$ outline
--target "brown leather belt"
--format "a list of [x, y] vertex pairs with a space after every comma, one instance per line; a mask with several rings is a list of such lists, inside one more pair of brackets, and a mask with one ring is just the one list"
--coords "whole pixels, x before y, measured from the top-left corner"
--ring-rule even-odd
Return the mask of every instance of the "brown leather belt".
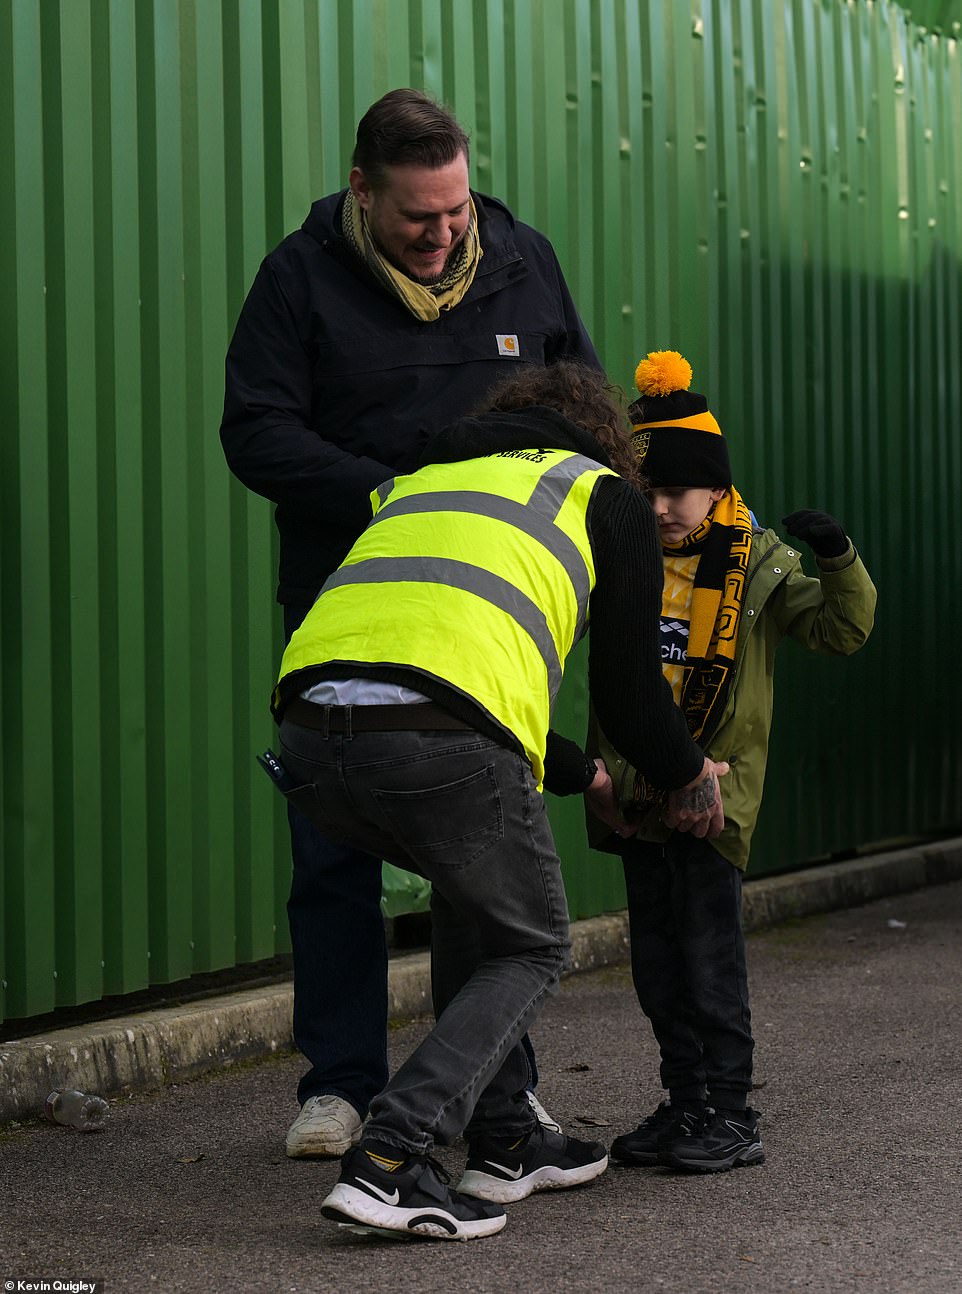
[[331, 706], [314, 703], [295, 697], [284, 709], [282, 718], [301, 726], [326, 732], [356, 732], [422, 730], [471, 730], [471, 725], [433, 702], [402, 704]]

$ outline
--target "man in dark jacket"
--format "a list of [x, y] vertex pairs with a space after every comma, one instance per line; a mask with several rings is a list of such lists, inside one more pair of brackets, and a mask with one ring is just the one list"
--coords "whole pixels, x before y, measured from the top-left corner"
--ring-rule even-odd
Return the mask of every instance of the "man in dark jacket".
[[[542, 366], [567, 357], [600, 367], [548, 239], [516, 220], [503, 204], [468, 188], [468, 139], [452, 116], [416, 90], [394, 90], [372, 105], [359, 124], [348, 189], [314, 202], [304, 226], [284, 240], [262, 263], [239, 319], [227, 356], [225, 405], [221, 436], [229, 466], [249, 488], [274, 501], [280, 540], [279, 590], [288, 640], [300, 624], [327, 576], [337, 568], [370, 516], [369, 492], [387, 479], [412, 469], [428, 437], [478, 405], [495, 381], [520, 363]], [[363, 853], [328, 841], [302, 817], [291, 814], [293, 881], [288, 909], [294, 961], [294, 1039], [312, 1066], [298, 1086], [301, 1111], [287, 1137], [288, 1155], [341, 1155], [356, 1140], [370, 1100], [386, 1083], [387, 964], [378, 872]]]

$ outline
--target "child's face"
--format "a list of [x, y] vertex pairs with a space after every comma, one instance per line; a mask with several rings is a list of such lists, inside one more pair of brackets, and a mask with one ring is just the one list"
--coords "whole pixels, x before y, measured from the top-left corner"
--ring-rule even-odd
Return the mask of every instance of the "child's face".
[[721, 499], [727, 492], [724, 488], [674, 486], [648, 489], [647, 496], [655, 515], [662, 544], [675, 544], [681, 542], [706, 518], [714, 503]]

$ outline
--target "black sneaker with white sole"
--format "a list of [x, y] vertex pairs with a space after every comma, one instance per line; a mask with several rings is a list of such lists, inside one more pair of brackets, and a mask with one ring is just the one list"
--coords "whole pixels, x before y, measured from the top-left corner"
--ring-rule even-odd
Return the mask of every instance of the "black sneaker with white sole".
[[605, 1171], [608, 1163], [607, 1151], [601, 1143], [580, 1141], [555, 1132], [539, 1123], [532, 1132], [515, 1140], [503, 1138], [474, 1138], [469, 1143], [466, 1169], [457, 1189], [462, 1194], [503, 1204], [518, 1201], [539, 1190], [568, 1188], [590, 1181]]
[[660, 1163], [687, 1172], [706, 1173], [726, 1171], [733, 1168], [761, 1164], [765, 1158], [758, 1130], [758, 1112], [749, 1108], [743, 1111], [716, 1110], [709, 1107], [693, 1131], [667, 1144], [660, 1154]]
[[663, 1100], [652, 1114], [645, 1118], [634, 1131], [616, 1138], [611, 1145], [611, 1156], [622, 1163], [631, 1165], [652, 1166], [659, 1164], [661, 1151], [671, 1142], [690, 1134], [700, 1122], [700, 1114], [674, 1106]]
[[497, 1205], [462, 1196], [448, 1187], [450, 1177], [437, 1162], [425, 1155], [392, 1161], [379, 1154], [370, 1156], [361, 1144], [344, 1155], [339, 1180], [322, 1203], [321, 1214], [360, 1234], [379, 1231], [448, 1240], [466, 1240], [495, 1234], [505, 1226], [507, 1219], [503, 1210]]

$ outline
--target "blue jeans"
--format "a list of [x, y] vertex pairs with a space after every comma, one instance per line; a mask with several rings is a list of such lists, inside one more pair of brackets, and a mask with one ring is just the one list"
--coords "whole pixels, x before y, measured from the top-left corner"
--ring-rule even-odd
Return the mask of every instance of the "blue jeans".
[[[299, 1082], [297, 1095], [300, 1105], [314, 1095], [331, 1094], [350, 1102], [364, 1118], [372, 1098], [387, 1081], [387, 951], [381, 900], [381, 858], [326, 838], [304, 815], [292, 808], [289, 812], [293, 868], [292, 884], [287, 908], [291, 939], [294, 976], [293, 1039], [311, 1066]], [[287, 642], [308, 611], [308, 606], [284, 606], [284, 629]]]
[[293, 864], [291, 891], [287, 907], [294, 968], [293, 1038], [311, 1066], [299, 1081], [297, 1095], [300, 1105], [314, 1095], [333, 1094], [351, 1103], [363, 1118], [373, 1097], [387, 1080], [387, 954], [384, 922], [381, 910], [381, 859], [325, 838], [303, 814], [289, 807]]
[[661, 1051], [661, 1082], [674, 1102], [704, 1100], [723, 1109], [744, 1109], [751, 1086], [753, 1043], [744, 942], [741, 921], [741, 873], [704, 839], [676, 832], [665, 845], [626, 840], [622, 852], [628, 901], [632, 976], [639, 1002], [651, 1025]]
[[531, 1074], [522, 1038], [556, 985], [568, 955], [568, 917], [560, 869], [543, 801], [524, 759], [474, 731], [324, 733], [284, 721], [281, 727], [282, 761], [303, 788], [289, 797], [328, 837], [427, 877], [435, 895], [432, 912], [437, 928], [433, 948], [434, 994], [439, 1017], [433, 1029], [372, 1102], [365, 1135], [412, 1153], [424, 1153], [466, 1131], [468, 1135], [520, 1136], [535, 1124], [525, 1091]]

